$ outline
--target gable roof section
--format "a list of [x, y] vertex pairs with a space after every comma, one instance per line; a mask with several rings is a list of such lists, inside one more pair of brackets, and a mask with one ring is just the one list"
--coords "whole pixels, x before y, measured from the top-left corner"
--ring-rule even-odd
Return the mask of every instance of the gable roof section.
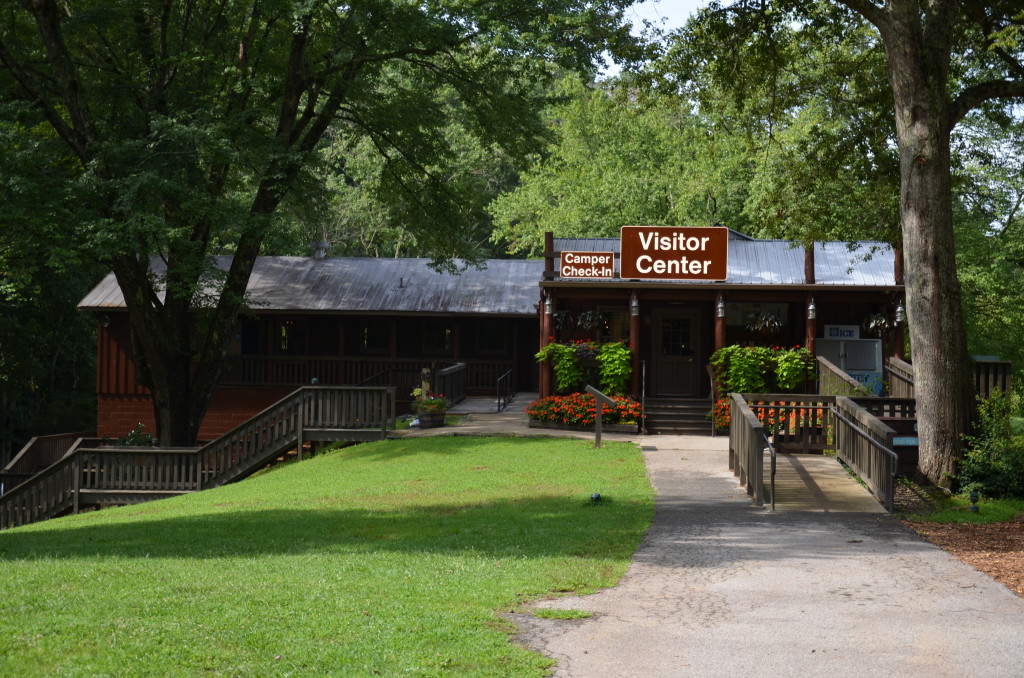
[[[645, 281], [657, 284], [690, 285], [770, 285], [781, 286], [805, 284], [803, 248], [782, 240], [763, 240], [729, 237], [728, 277], [725, 281], [710, 283], [706, 281]], [[895, 253], [889, 245], [878, 242], [816, 242], [815, 247], [815, 284], [834, 286], [896, 287], [894, 267]], [[554, 238], [556, 273], [558, 254], [563, 251], [612, 251], [619, 255], [621, 241], [616, 238]]]
[[[544, 260], [487, 260], [485, 269], [470, 268], [458, 275], [435, 272], [427, 266], [428, 259], [333, 258], [315, 259], [300, 257], [258, 257], [247, 290], [251, 307], [258, 312], [389, 313], [481, 314], [503, 316], [535, 316], [539, 293], [538, 283], [542, 275]], [[112, 272], [79, 303], [79, 308], [87, 310], [112, 310], [125, 308], [124, 298]], [[231, 257], [216, 257], [217, 267], [226, 270]], [[153, 267], [159, 272], [164, 265], [160, 262]]]

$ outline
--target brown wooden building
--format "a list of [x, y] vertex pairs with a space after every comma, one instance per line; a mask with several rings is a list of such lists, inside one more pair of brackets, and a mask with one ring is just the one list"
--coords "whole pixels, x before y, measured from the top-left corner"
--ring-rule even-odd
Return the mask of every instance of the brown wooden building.
[[[229, 353], [227, 370], [201, 428], [200, 439], [212, 439], [241, 423], [302, 385], [396, 385], [400, 401], [413, 388], [423, 367], [465, 363], [466, 387], [469, 393], [494, 394], [497, 378], [511, 370], [520, 390], [537, 390], [537, 369], [533, 356], [537, 349], [537, 285], [544, 267], [541, 260], [490, 260], [484, 269], [471, 268], [458, 275], [436, 273], [421, 259], [259, 257], [248, 287], [251, 313], [239, 319]], [[121, 291], [111, 273], [78, 305], [98, 317], [98, 436], [120, 437], [141, 422], [149, 432], [155, 430], [150, 393], [137, 382], [126, 309]], [[229, 259], [223, 257], [217, 264], [226, 268]]]
[[[805, 345], [813, 352], [831, 339], [824, 330], [848, 332], [866, 339], [865, 321], [882, 318], [892, 330], [886, 338], [885, 354], [900, 354], [902, 345], [903, 285], [895, 251], [883, 243], [820, 242], [807, 249], [785, 241], [752, 239], [729, 229], [684, 229], [701, 237], [692, 239], [695, 245], [705, 240], [704, 232], [720, 230], [727, 261], [720, 279], [629, 279], [621, 277], [621, 239], [608, 238], [547, 238], [543, 279], [540, 284], [542, 313], [539, 342], [587, 339], [600, 341], [626, 340], [634, 350], [633, 395], [707, 398], [712, 387], [706, 368], [713, 351], [731, 344]], [[549, 367], [541, 368], [540, 391], [543, 396], [554, 391]], [[585, 254], [611, 253], [607, 266], [602, 258]], [[648, 256], [646, 269], [655, 269]], [[667, 255], [678, 260], [678, 251]], [[690, 264], [700, 270], [697, 260]]]
[[[861, 328], [869, 318], [885, 318], [896, 331], [889, 336], [886, 354], [899, 354], [903, 289], [894, 251], [881, 243], [817, 243], [809, 250], [784, 241], [752, 239], [726, 229], [678, 229], [698, 232], [727, 231], [726, 261], [718, 280], [646, 280], [621, 278], [620, 239], [557, 239], [547, 236], [545, 260], [490, 260], [484, 269], [470, 268], [458, 276], [431, 271], [425, 259], [259, 257], [248, 287], [251, 313], [239, 318], [225, 373], [199, 434], [212, 440], [302, 385], [396, 385], [401, 399], [413, 388], [423, 367], [465, 363], [467, 392], [493, 394], [499, 377], [512, 371], [519, 391], [553, 392], [550, 366], [537, 366], [534, 355], [542, 343], [577, 339], [626, 340], [633, 349], [633, 395], [707, 399], [711, 386], [705, 368], [714, 349], [736, 343], [821, 346], [825, 328]], [[111, 274], [79, 304], [98, 317], [98, 435], [120, 437], [140, 423], [154, 431], [151, 399], [147, 389], [137, 383], [124, 298]], [[563, 271], [562, 254], [577, 252], [576, 264]], [[586, 254], [608, 252], [606, 258]]]

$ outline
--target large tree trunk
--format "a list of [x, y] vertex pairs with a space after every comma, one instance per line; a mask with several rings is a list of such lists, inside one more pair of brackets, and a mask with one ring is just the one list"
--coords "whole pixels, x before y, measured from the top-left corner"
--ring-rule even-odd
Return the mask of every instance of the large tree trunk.
[[897, 133], [901, 162], [901, 216], [906, 273], [907, 309], [915, 376], [920, 451], [919, 470], [937, 484], [948, 486], [953, 480], [962, 451], [962, 437], [970, 423], [974, 408], [954, 246], [950, 168], [950, 125], [948, 94], [948, 65], [952, 36], [952, 17], [933, 15], [922, 21], [914, 3], [889, 4], [890, 30], [882, 30], [895, 100]]

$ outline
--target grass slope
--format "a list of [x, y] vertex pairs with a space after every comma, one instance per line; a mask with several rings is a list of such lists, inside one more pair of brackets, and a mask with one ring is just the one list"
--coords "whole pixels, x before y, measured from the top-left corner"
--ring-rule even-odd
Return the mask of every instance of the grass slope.
[[[37, 676], [217, 675], [230, 676], [352, 675], [404, 675], [517, 676], [542, 675], [550, 662], [511, 643], [500, 613], [525, 601], [557, 592], [586, 591], [611, 585], [622, 575], [653, 515], [653, 494], [635, 445], [608, 443], [598, 450], [585, 440], [441, 437], [379, 442], [339, 450], [223, 488], [169, 500], [64, 518], [0, 533], [0, 675]], [[591, 492], [600, 492], [605, 500], [591, 503]]]

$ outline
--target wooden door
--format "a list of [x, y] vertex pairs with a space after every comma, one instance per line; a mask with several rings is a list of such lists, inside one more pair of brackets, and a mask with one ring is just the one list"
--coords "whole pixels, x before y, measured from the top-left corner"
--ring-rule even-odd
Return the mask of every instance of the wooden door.
[[700, 348], [698, 344], [700, 333], [700, 316], [697, 310], [667, 310], [654, 313], [653, 343], [654, 393], [660, 395], [695, 396], [698, 392], [700, 368], [699, 362]]

